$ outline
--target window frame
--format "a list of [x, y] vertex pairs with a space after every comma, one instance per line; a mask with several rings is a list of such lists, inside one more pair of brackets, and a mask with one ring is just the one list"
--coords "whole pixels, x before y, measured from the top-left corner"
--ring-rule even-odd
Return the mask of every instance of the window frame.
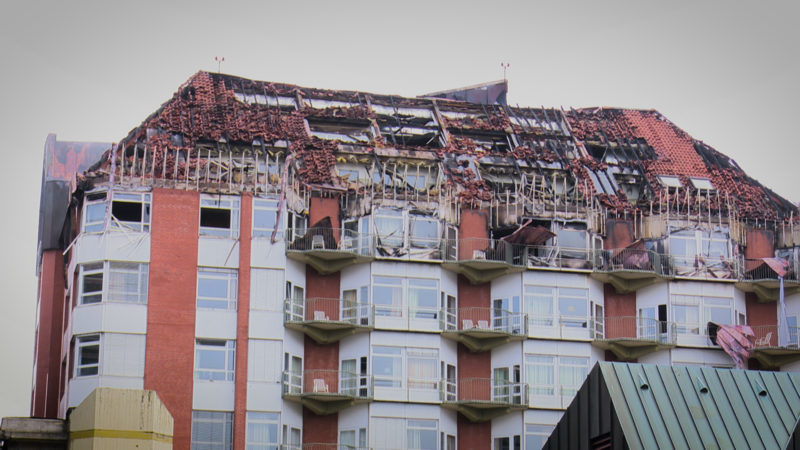
[[[373, 345], [371, 349], [369, 361], [372, 369], [373, 385], [377, 388], [427, 390], [438, 390], [441, 379], [440, 367], [441, 363], [441, 353], [438, 348], [418, 347], [404, 347], [380, 345]], [[392, 374], [377, 374], [376, 369], [383, 366], [376, 363], [375, 357], [391, 359]], [[426, 366], [433, 369], [433, 377], [424, 377], [412, 375], [412, 370]], [[394, 373], [394, 369], [399, 369], [399, 374]]]
[[[152, 192], [111, 192], [109, 203], [109, 193], [104, 191], [99, 192], [87, 193], [84, 202], [81, 229], [83, 233], [101, 233], [106, 231], [106, 222], [108, 218], [108, 230], [120, 230], [130, 232], [149, 232], [152, 218]], [[140, 204], [140, 221], [120, 221], [113, 214], [115, 203]], [[102, 209], [102, 216], [90, 221], [90, 212], [95, 208], [98, 214]]]
[[[727, 324], [735, 324], [738, 317], [738, 311], [735, 306], [735, 298], [731, 297], [703, 295], [679, 294], [671, 293], [669, 307], [671, 320], [675, 323], [676, 333], [680, 335], [684, 335], [707, 336], [706, 324], [711, 320], [711, 313], [710, 308], [717, 309], [727, 309], [729, 317]], [[698, 319], [697, 322], [679, 321], [677, 317], [679, 309], [694, 308]], [[726, 300], [728, 305], [715, 304], [714, 301]]]
[[[251, 233], [253, 238], [269, 238], [275, 230], [278, 219], [279, 201], [276, 199], [269, 198], [253, 197], [253, 216]], [[266, 213], [273, 213], [272, 222], [272, 226], [264, 226], [257, 223], [259, 212], [263, 214]], [[282, 224], [277, 224], [278, 235], [282, 235], [284, 227]]]
[[[207, 267], [198, 267], [196, 289], [196, 306], [198, 310], [209, 310], [236, 311], [238, 304], [238, 269], [230, 269]], [[201, 280], [210, 281], [226, 281], [226, 295], [225, 299], [209, 295], [201, 295]], [[206, 303], [211, 303], [216, 302], [220, 304], [225, 301], [225, 306], [206, 306]], [[202, 306], [200, 302], [205, 302]]]
[[[236, 340], [195, 338], [194, 380], [217, 382], [235, 382], [236, 351]], [[223, 354], [223, 368], [211, 367], [202, 367], [201, 352], [218, 352]], [[218, 374], [222, 374], [222, 378], [218, 378]]]
[[[218, 411], [192, 410], [192, 420], [191, 443], [193, 449], [196, 445], [209, 446], [212, 448], [220, 448], [220, 450], [232, 450], [233, 446], [233, 412], [229, 411]], [[223, 435], [220, 441], [196, 441], [197, 427], [201, 424], [222, 424]], [[203, 413], [202, 418], [199, 413]]]
[[[572, 328], [588, 328], [593, 316], [591, 304], [600, 304], [591, 300], [589, 287], [556, 286], [552, 285], [524, 284], [523, 289], [524, 310], [532, 327], [559, 327], [564, 326]], [[568, 300], [580, 299], [585, 301], [585, 314], [564, 316], [561, 312], [561, 299]], [[537, 315], [532, 303], [538, 300], [543, 305], [544, 293], [535, 291], [542, 291], [550, 288], [550, 317]], [[584, 292], [585, 296], [581, 297], [574, 295], [569, 295], [569, 290], [579, 290]]]
[[[89, 334], [79, 335], [75, 336], [75, 354], [74, 358], [75, 364], [73, 378], [91, 376], [96, 376], [100, 375], [101, 363], [101, 353], [102, 345], [100, 332]], [[84, 355], [85, 350], [92, 347], [96, 347], [97, 361], [92, 363], [83, 363]], [[87, 368], [90, 373], [83, 373]]]
[[[591, 360], [591, 356], [560, 355], [528, 353], [524, 353], [523, 360], [524, 380], [528, 384], [529, 402], [534, 405], [536, 404], [538, 399], [560, 399], [560, 403], [563, 407], [570, 402], [575, 396], [588, 375], [590, 368]], [[569, 368], [575, 368], [582, 369], [584, 374], [580, 382], [574, 385], [566, 384], [562, 382], [564, 373]], [[532, 377], [534, 373], [531, 366], [539, 366], [549, 368], [549, 376], [552, 380], [552, 384], [544, 384], [536, 382]], [[585, 365], [569, 364], [570, 360], [576, 360], [580, 359], [585, 361]], [[529, 358], [540, 358], [543, 359], [534, 365], [529, 362]], [[538, 388], [553, 391], [549, 393], [535, 393]], [[550, 361], [543, 360], [545, 357]]]
[[[149, 263], [113, 260], [105, 260], [79, 264], [78, 270], [78, 305], [87, 305], [103, 303], [147, 304], [149, 292]], [[135, 271], [137, 277], [136, 292], [120, 292], [112, 291], [112, 279], [116, 273], [133, 273], [132, 267], [125, 268], [122, 266], [133, 266], [137, 266]], [[87, 277], [101, 275], [101, 290], [86, 292]], [[136, 297], [136, 301], [127, 301], [120, 298], [131, 295]], [[87, 298], [96, 299], [88, 302]]]
[[[204, 237], [232, 238], [234, 239], [239, 236], [240, 220], [240, 198], [233, 196], [221, 196], [202, 195], [200, 199], [199, 216], [199, 236]], [[228, 210], [230, 215], [228, 228], [203, 225], [203, 216], [204, 210]]]
[[[249, 450], [277, 450], [280, 446], [280, 437], [281, 429], [280, 412], [252, 411], [246, 411], [246, 448]], [[266, 427], [267, 431], [266, 435], [269, 435], [269, 427], [274, 424], [275, 436], [275, 440], [268, 442], [254, 440], [253, 434], [262, 426]]]
[[[435, 278], [415, 277], [404, 277], [374, 274], [371, 279], [370, 290], [371, 301], [377, 317], [388, 317], [398, 319], [429, 320], [438, 320], [441, 313], [439, 301], [442, 292], [440, 280]], [[421, 307], [417, 304], [412, 306], [412, 296], [413, 292], [418, 292], [416, 299], [423, 297], [426, 292], [433, 293], [431, 307]], [[392, 290], [391, 303], [383, 303], [384, 296], [378, 294], [375, 288], [383, 288]], [[451, 295], [449, 292], [444, 294]]]

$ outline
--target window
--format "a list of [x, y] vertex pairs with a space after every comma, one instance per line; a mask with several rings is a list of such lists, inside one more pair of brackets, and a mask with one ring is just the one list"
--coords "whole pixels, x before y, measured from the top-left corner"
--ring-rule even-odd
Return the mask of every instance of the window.
[[583, 357], [525, 354], [525, 371], [530, 395], [539, 397], [548, 396], [561, 396], [568, 402], [577, 392], [587, 375], [589, 367], [589, 357]]
[[211, 236], [230, 237], [234, 238], [238, 236], [239, 226], [239, 198], [210, 196], [201, 198], [200, 217], [200, 235]]
[[283, 387], [283, 393], [287, 393], [298, 394], [302, 392], [303, 364], [302, 358], [298, 356], [292, 355], [288, 353], [284, 353], [284, 364]]
[[663, 175], [658, 175], [657, 177], [662, 185], [667, 188], [678, 188], [683, 187], [679, 177], [675, 176]]
[[405, 278], [381, 276], [374, 276], [373, 281], [373, 302], [375, 306], [375, 312], [376, 316], [405, 317], [405, 306], [402, 298], [408, 298], [409, 317], [417, 319], [438, 319], [438, 305], [439, 297], [438, 280], [418, 278]]
[[407, 432], [407, 448], [412, 449], [437, 450], [438, 420], [433, 420], [408, 419]]
[[234, 381], [235, 355], [235, 341], [228, 340], [197, 339], [195, 347], [195, 378], [199, 380], [218, 381]]
[[290, 427], [286, 425], [283, 425], [283, 429], [282, 440], [284, 448], [294, 450], [300, 450], [302, 445], [301, 440], [301, 430], [298, 428]]
[[279, 446], [279, 413], [259, 412], [247, 412], [246, 439], [246, 450], [278, 450]]
[[206, 411], [192, 411], [192, 435], [191, 450], [228, 450], [232, 449], [233, 412]]
[[[573, 288], [550, 286], [541, 286], [525, 285], [525, 302], [531, 325], [535, 327], [556, 326], [587, 328], [588, 324], [589, 311], [588, 288]], [[557, 316], [553, 314], [557, 310]]]
[[414, 389], [437, 389], [440, 381], [438, 372], [439, 362], [438, 350], [421, 348], [406, 347], [374, 346], [372, 350], [372, 364], [375, 387], [403, 388], [403, 379], [406, 378], [408, 387]]
[[691, 229], [689, 230], [678, 230], [670, 232], [669, 239], [669, 250], [675, 261], [678, 266], [694, 266], [698, 255], [703, 257], [704, 265], [718, 265], [722, 263], [730, 257], [730, 241], [728, 231], [717, 231], [695, 230]]
[[587, 253], [588, 243], [587, 238], [588, 234], [585, 228], [585, 225], [581, 226], [576, 224], [568, 227], [562, 227], [557, 230], [556, 241], [559, 248], [561, 257], [573, 259], [588, 260], [588, 251]]
[[712, 183], [709, 179], [701, 178], [690, 178], [691, 183], [696, 189], [701, 190], [713, 190], [715, 189]]
[[714, 322], [718, 324], [734, 324], [734, 319], [733, 302], [731, 298], [698, 296], [673, 294], [671, 298], [673, 319], [676, 324], [677, 332], [681, 334], [706, 334], [706, 326], [707, 322]]
[[103, 301], [133, 303], [147, 303], [148, 284], [148, 264], [113, 261], [101, 262], [81, 265], [79, 274], [80, 284], [80, 305], [91, 304]]
[[236, 270], [223, 269], [201, 268], [198, 272], [197, 297], [197, 307], [200, 308], [230, 310], [236, 310], [238, 277]]
[[529, 424], [525, 424], [525, 450], [539, 450], [543, 448], [550, 435], [554, 429], [554, 426], [550, 425]]
[[[147, 193], [113, 193], [111, 207], [111, 214], [109, 222], [112, 229], [120, 229], [130, 231], [145, 232], [149, 231], [150, 222], [151, 194]], [[107, 207], [107, 196], [105, 192], [87, 194], [85, 203], [83, 232], [99, 232], [104, 230]]]
[[253, 237], [270, 237], [275, 229], [277, 218], [278, 202], [275, 200], [254, 198], [253, 203], [253, 229], [252, 233]]
[[414, 255], [424, 259], [435, 259], [440, 257], [438, 250], [442, 234], [440, 220], [431, 215], [421, 213], [389, 208], [380, 208], [375, 211], [374, 216], [375, 233], [378, 239], [379, 255], [389, 257], [398, 257], [410, 255]]
[[520, 450], [520, 446], [521, 444], [519, 435], [516, 435], [512, 437], [499, 437], [495, 438], [493, 442], [494, 446], [493, 445], [494, 450]]
[[85, 335], [76, 337], [75, 362], [75, 376], [82, 376], [99, 375], [100, 336], [96, 334], [94, 335]]
[[367, 441], [367, 428], [358, 428], [360, 429], [341, 430], [339, 433], [339, 450], [364, 449], [368, 448]]

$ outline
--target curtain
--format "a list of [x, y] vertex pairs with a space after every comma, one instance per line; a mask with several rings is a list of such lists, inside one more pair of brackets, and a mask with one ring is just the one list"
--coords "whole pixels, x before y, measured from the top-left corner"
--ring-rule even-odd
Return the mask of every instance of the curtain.
[[531, 395], [554, 395], [554, 357], [542, 355], [526, 355], [526, 381], [528, 384]]

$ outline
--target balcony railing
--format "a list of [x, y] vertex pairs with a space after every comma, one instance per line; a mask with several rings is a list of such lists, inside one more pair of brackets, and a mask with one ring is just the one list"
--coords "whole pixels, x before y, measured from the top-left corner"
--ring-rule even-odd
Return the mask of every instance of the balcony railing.
[[636, 273], [648, 275], [663, 276], [670, 276], [672, 271], [671, 268], [669, 255], [660, 254], [650, 250], [629, 248], [618, 249], [596, 250], [595, 266], [595, 270], [612, 273]]
[[460, 341], [473, 351], [483, 351], [513, 340], [521, 340], [527, 338], [527, 328], [528, 322], [526, 314], [496, 308], [474, 307], [464, 307], [462, 308], [444, 310], [442, 314], [443, 319], [441, 324], [444, 335]]
[[800, 330], [796, 327], [789, 327], [786, 331], [786, 342], [780, 342], [780, 331], [777, 325], [751, 326], [754, 333], [754, 344], [751, 356], [759, 361], [763, 367], [770, 369], [777, 369], [784, 365], [800, 360]]
[[472, 282], [477, 284], [486, 282], [508, 273], [520, 272], [525, 269], [527, 262], [527, 247], [523, 245], [510, 243], [500, 239], [473, 238], [455, 239], [444, 240], [445, 253], [444, 257], [445, 267], [462, 274]]
[[291, 233], [286, 233], [287, 239], [286, 254], [291, 258], [310, 265], [322, 274], [328, 274], [336, 272], [349, 265], [372, 260], [375, 254], [375, 243], [373, 238], [370, 234], [356, 232], [348, 229], [315, 227], [307, 229], [303, 236], [291, 239]]
[[579, 385], [563, 385], [555, 384], [543, 384], [529, 385], [529, 406], [535, 408], [545, 408], [566, 409], [571, 403], [581, 386]]
[[549, 268], [579, 270], [592, 270], [595, 264], [593, 260], [595, 254], [592, 250], [584, 248], [573, 248], [554, 246], [527, 246], [527, 268]]
[[528, 405], [528, 388], [527, 383], [515, 383], [507, 380], [487, 378], [461, 378], [457, 383], [453, 380], [445, 380], [442, 384], [442, 400], [444, 405], [453, 407], [474, 422], [485, 421], [514, 410], [526, 409]]
[[780, 284], [779, 276], [775, 269], [785, 272], [783, 276], [785, 296], [800, 292], [800, 263], [796, 261], [774, 260], [775, 267], [761, 259], [742, 259], [739, 265], [740, 273], [737, 287], [747, 292], [755, 292], [761, 301], [774, 301], [779, 298]]
[[538, 314], [528, 314], [528, 332], [531, 337], [573, 340], [589, 340], [591, 336], [592, 319], [586, 315]]
[[594, 345], [603, 349], [611, 351], [621, 359], [626, 360], [633, 360], [652, 352], [676, 346], [676, 325], [670, 322], [657, 320], [651, 318], [625, 316], [621, 317], [605, 317], [600, 328], [596, 321], [592, 321], [596, 324], [592, 327], [594, 332], [593, 341]]
[[367, 331], [374, 326], [374, 309], [370, 304], [354, 302], [347, 300], [332, 298], [308, 298], [304, 299], [288, 298], [284, 302], [284, 322], [287, 327], [306, 333], [316, 341], [320, 343], [328, 343], [337, 341], [343, 337], [361, 331]]
[[724, 279], [735, 280], [738, 276], [740, 269], [740, 262], [737, 258], [718, 257], [698, 255], [692, 256], [674, 255], [670, 255], [673, 275], [677, 277], [709, 279]]
[[283, 371], [283, 397], [289, 400], [299, 401], [317, 414], [328, 414], [336, 412], [357, 402], [371, 401], [373, 397], [373, 376], [344, 371], [321, 369], [311, 369], [301, 372]]

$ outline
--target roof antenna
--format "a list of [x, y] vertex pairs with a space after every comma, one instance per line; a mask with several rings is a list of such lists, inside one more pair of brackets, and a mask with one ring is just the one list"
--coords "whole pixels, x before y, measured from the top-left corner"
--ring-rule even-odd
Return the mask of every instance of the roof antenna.
[[505, 81], [507, 81], [506, 73], [508, 68], [510, 67], [510, 63], [506, 63], [502, 62], [500, 64], [503, 69], [503, 74], [504, 72], [503, 79]]
[[218, 64], [218, 73], [221, 73], [221, 65], [225, 60], [225, 58], [223, 57], [219, 57], [215, 56], [214, 59]]

